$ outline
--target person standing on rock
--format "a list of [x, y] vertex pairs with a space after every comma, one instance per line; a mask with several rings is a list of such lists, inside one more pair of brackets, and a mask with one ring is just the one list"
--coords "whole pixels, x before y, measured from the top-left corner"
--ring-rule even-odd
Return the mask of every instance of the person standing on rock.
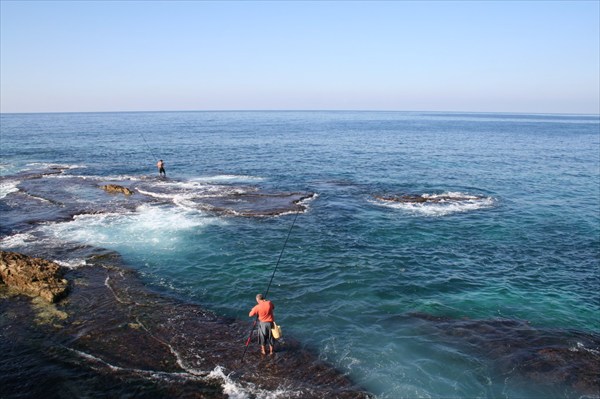
[[157, 162], [157, 167], [159, 171], [159, 176], [163, 176], [163, 174], [165, 178], [166, 176], [166, 172], [164, 168], [164, 163], [162, 159]]
[[257, 294], [256, 297], [257, 305], [253, 307], [249, 314], [249, 317], [258, 316], [259, 325], [258, 328], [259, 342], [261, 346], [261, 353], [266, 356], [266, 344], [269, 343], [270, 355], [274, 355], [274, 340], [271, 331], [274, 321], [274, 316], [273, 312], [275, 307], [271, 301], [265, 299], [262, 294]]

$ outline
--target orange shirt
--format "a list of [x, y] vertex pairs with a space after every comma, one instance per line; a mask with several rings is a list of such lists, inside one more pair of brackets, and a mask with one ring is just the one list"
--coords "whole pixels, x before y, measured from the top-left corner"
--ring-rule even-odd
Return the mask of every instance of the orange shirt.
[[267, 300], [260, 301], [260, 303], [253, 307], [249, 314], [250, 318], [251, 317], [258, 314], [259, 321], [264, 322], [274, 322], [273, 310], [275, 306], [271, 301]]

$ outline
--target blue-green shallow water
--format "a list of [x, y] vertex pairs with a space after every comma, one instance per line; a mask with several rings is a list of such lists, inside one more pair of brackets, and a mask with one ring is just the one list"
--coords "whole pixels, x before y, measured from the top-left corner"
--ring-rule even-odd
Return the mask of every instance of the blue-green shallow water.
[[[2, 114], [0, 145], [2, 176], [46, 164], [68, 165], [71, 174], [94, 177], [154, 175], [156, 158], [165, 159], [168, 177], [185, 182], [214, 182], [287, 191], [310, 191], [318, 194], [305, 213], [299, 215], [270, 290], [278, 321], [286, 332], [302, 340], [368, 390], [382, 397], [537, 397], [554, 393], [495, 374], [489, 358], [449, 343], [435, 331], [424, 328], [408, 316], [416, 312], [452, 318], [526, 320], [535, 328], [568, 329], [599, 334], [600, 202], [600, 126], [598, 116], [372, 112], [169, 112], [162, 113]], [[143, 205], [135, 213], [90, 216], [39, 227], [57, 239], [81, 242], [116, 250], [152, 284], [199, 302], [221, 314], [245, 319], [255, 294], [265, 290], [294, 216], [251, 218], [225, 217], [175, 204]], [[405, 194], [473, 196], [481, 200], [445, 204], [401, 204], [381, 202], [373, 197]], [[0, 244], [10, 250], [18, 239], [7, 235]], [[0, 197], [9, 198], [15, 186], [5, 182]]]

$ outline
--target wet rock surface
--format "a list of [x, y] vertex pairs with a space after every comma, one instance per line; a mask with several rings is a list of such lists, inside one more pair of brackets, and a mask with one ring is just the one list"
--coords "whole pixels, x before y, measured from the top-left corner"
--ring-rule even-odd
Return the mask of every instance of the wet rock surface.
[[63, 273], [62, 269], [58, 264], [39, 258], [34, 258], [12, 252], [0, 251], [0, 283], [3, 283], [16, 292], [35, 297], [38, 296], [49, 302], [55, 302], [66, 295], [68, 288], [68, 281], [62, 277]]
[[248, 193], [244, 194], [235, 194], [225, 197], [203, 198], [199, 204], [199, 206], [211, 211], [223, 214], [252, 217], [250, 216], [274, 216], [292, 212], [300, 212], [306, 209], [302, 201], [314, 198], [315, 193], [279, 193], [275, 194], [261, 193]]
[[[305, 192], [286, 192], [266, 190], [255, 186], [228, 184], [218, 184], [184, 181], [151, 177], [124, 177], [116, 178], [92, 176], [71, 175], [73, 171], [59, 166], [0, 177], [0, 183], [14, 183], [18, 191], [9, 193], [0, 203], [0, 235], [8, 235], [40, 223], [70, 220], [77, 215], [107, 213], [122, 213], [133, 212], [143, 204], [182, 206], [186, 209], [192, 209], [228, 216], [255, 217], [268, 217], [305, 211], [307, 207], [305, 202], [316, 197], [315, 193]], [[106, 195], [107, 192], [125, 195]], [[105, 192], [99, 191], [98, 187], [104, 188]], [[25, 207], [29, 212], [22, 212]]]
[[[243, 359], [244, 344], [248, 333], [248, 324], [218, 316], [196, 305], [148, 290], [138, 279], [134, 272], [115, 265], [119, 263], [119, 255], [107, 252], [89, 259], [89, 266], [67, 271], [67, 277], [74, 282], [69, 297], [56, 305], [57, 311], [69, 317], [55, 319], [51, 326], [43, 325], [33, 328], [31, 319], [12, 317], [19, 311], [33, 319], [32, 309], [18, 310], [27, 306], [21, 297], [0, 298], [3, 315], [0, 319], [0, 333], [7, 343], [17, 342], [26, 353], [28, 345], [36, 346], [42, 340], [43, 365], [36, 365], [59, 376], [73, 374], [71, 378], [92, 386], [98, 381], [117, 382], [110, 388], [98, 387], [94, 396], [108, 391], [117, 396], [154, 397], [187, 397], [222, 398], [228, 389], [235, 389], [251, 397], [277, 391], [280, 397], [310, 398], [317, 397], [340, 398], [365, 398], [368, 394], [335, 369], [321, 361], [292, 337], [278, 343], [275, 356], [260, 356], [255, 338]], [[11, 397], [11, 389], [22, 383], [23, 374], [11, 369], [11, 365], [3, 361], [0, 365], [0, 397]], [[55, 391], [66, 383], [58, 377], [43, 380], [47, 390]], [[35, 393], [37, 387], [30, 387], [31, 393]]]

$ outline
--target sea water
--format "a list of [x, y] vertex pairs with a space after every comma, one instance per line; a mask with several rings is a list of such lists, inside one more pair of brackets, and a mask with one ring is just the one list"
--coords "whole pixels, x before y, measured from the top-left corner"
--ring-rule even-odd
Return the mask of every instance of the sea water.
[[[118, 251], [127, 265], [137, 270], [148, 285], [198, 303], [222, 315], [245, 320], [256, 293], [265, 292], [289, 232], [289, 238], [268, 294], [276, 306], [276, 318], [286, 333], [297, 338], [360, 385], [381, 398], [418, 397], [514, 397], [565, 396], [560, 392], [547, 391], [496, 370], [494, 356], [422, 323], [421, 315], [441, 320], [518, 321], [542, 330], [600, 333], [599, 269], [600, 265], [600, 126], [598, 116], [407, 112], [158, 112], [146, 113], [5, 114], [1, 115], [0, 176], [52, 165], [68, 168], [69, 174], [91, 179], [142, 178], [157, 175], [156, 160], [165, 160], [167, 180], [158, 182], [165, 190], [145, 194], [164, 195], [164, 203], [140, 205], [134, 211], [79, 215], [70, 220], [36, 224], [29, 231], [10, 229], [14, 221], [3, 218], [2, 250], [26, 250], [30, 232], [43, 233], [51, 246], [73, 241]], [[295, 214], [254, 217], [223, 215], [195, 207], [188, 192], [212, 186], [234, 190], [245, 186], [275, 191], [316, 193], [290, 231]], [[0, 187], [0, 202], [18, 191], [19, 181], [8, 179]], [[402, 202], [380, 200], [404, 195], [442, 201]], [[60, 259], [71, 266], [86, 267], [82, 259]], [[99, 198], [77, 198], [83, 203]]]

